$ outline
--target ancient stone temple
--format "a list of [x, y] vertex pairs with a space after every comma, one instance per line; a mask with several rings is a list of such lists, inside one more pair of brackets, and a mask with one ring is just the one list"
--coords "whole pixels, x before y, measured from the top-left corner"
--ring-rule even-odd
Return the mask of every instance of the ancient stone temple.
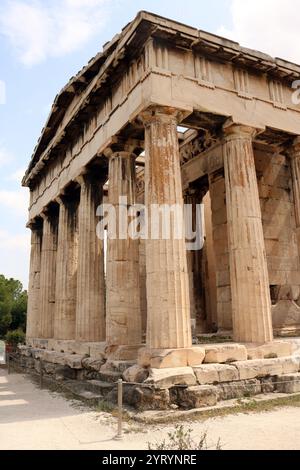
[[[128, 382], [139, 382], [165, 389], [178, 385], [201, 389], [190, 394], [203, 397], [203, 385], [252, 379], [254, 387], [263, 387], [257, 376], [279, 376], [299, 372], [299, 363], [292, 356], [292, 343], [275, 338], [300, 334], [300, 105], [293, 100], [293, 82], [300, 78], [300, 66], [242, 47], [237, 43], [146, 12], [141, 13], [74, 77], [57, 96], [23, 181], [30, 190], [29, 227], [32, 233], [27, 340], [27, 348], [46, 361], [79, 370], [92, 369], [107, 380], [123, 375]], [[125, 210], [142, 203], [150, 211], [153, 205], [201, 205], [204, 242], [197, 250], [187, 251], [185, 237], [132, 239], [128, 236], [103, 239], [98, 236], [99, 208], [103, 202], [121, 210], [124, 199]], [[231, 342], [207, 345], [203, 339], [217, 337], [231, 338]], [[266, 373], [248, 373], [263, 367]]]

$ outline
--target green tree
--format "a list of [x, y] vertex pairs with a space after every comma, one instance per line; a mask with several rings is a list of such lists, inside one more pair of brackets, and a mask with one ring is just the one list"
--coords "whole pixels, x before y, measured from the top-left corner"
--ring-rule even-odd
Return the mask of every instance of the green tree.
[[23, 291], [23, 287], [20, 281], [13, 279], [6, 279], [4, 275], [0, 275], [0, 337], [4, 337], [8, 331], [20, 329], [25, 331], [27, 306], [27, 292]]

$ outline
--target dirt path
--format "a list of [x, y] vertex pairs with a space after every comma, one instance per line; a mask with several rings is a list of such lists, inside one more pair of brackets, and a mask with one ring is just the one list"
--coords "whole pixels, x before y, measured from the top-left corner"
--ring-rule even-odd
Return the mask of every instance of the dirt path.
[[[116, 433], [116, 421], [109, 415], [92, 412], [85, 408], [76, 406], [71, 402], [59, 395], [51, 393], [45, 390], [41, 391], [26, 378], [20, 375], [13, 375], [7, 376], [5, 370], [0, 370], [0, 450], [19, 450], [54, 450], [58, 449], [69, 450], [84, 450], [147, 449], [149, 441], [160, 441], [172, 427], [164, 426], [147, 428], [145, 433], [145, 426], [137, 425], [134, 433], [132, 428], [125, 436], [124, 441], [120, 442], [113, 439]], [[197, 422], [192, 423], [193, 433], [196, 438], [201, 435], [204, 431], [208, 431], [210, 443], [214, 443], [221, 439], [223, 449], [269, 449], [300, 450], [300, 408], [285, 407], [271, 412], [246, 415], [242, 414], [220, 418], [209, 419], [203, 423]]]

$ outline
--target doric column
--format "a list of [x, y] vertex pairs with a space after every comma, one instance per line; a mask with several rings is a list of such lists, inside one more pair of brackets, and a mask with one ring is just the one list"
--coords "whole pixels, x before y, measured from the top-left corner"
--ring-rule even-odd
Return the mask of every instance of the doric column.
[[[188, 348], [192, 345], [191, 332], [190, 303], [185, 238], [184, 234], [180, 237], [175, 235], [174, 225], [171, 224], [170, 237], [164, 237], [161, 230], [156, 240], [149, 236], [146, 242], [147, 296], [148, 313], [147, 336], [147, 346], [152, 349], [165, 349]], [[144, 113], [142, 117], [145, 125], [145, 148], [146, 152], [145, 183], [145, 190], [146, 206], [151, 217], [155, 216], [155, 210], [152, 205], [165, 205], [169, 207], [175, 205], [183, 210], [183, 199], [177, 126], [177, 114], [175, 110], [157, 108], [153, 111]]]
[[300, 226], [300, 137], [296, 138], [292, 147], [289, 153], [291, 160], [291, 165], [292, 179], [294, 198], [295, 215], [296, 221], [296, 226], [299, 232]]
[[146, 277], [146, 251], [145, 240], [140, 240], [139, 249], [139, 272], [140, 294], [140, 304], [141, 314], [142, 330], [142, 334], [143, 340], [146, 336], [147, 328], [147, 300]]
[[231, 124], [224, 128], [225, 135], [224, 142], [224, 162], [226, 187], [227, 218], [229, 242], [230, 269], [234, 340], [240, 342], [267, 343], [273, 340], [270, 291], [260, 205], [252, 141], [256, 131], [252, 128]]
[[[194, 335], [201, 333], [205, 333], [207, 329], [206, 321], [205, 284], [205, 246], [199, 246], [192, 250], [187, 250], [187, 261], [189, 280], [190, 304], [190, 310], [192, 322], [192, 330]], [[185, 193], [184, 198], [185, 204], [189, 206], [189, 211], [192, 217], [191, 223], [191, 227], [194, 233], [199, 233], [201, 229], [201, 235], [204, 235], [203, 221], [204, 217], [199, 220], [200, 215], [198, 207], [202, 203], [204, 191], [189, 188]]]
[[27, 321], [27, 340], [38, 339], [40, 335], [40, 321], [39, 314], [40, 304], [39, 300], [40, 296], [40, 282], [41, 260], [42, 234], [42, 221], [39, 220], [27, 226], [31, 229], [31, 246], [30, 269], [29, 279], [28, 298]]
[[120, 216], [120, 211], [126, 211], [131, 205], [135, 204], [136, 190], [135, 165], [135, 156], [128, 152], [114, 152], [109, 159], [109, 188], [108, 203], [115, 207], [117, 235], [116, 239], [108, 238], [107, 255], [107, 336], [106, 340], [109, 346], [131, 346], [140, 345], [142, 340], [140, 302], [139, 271], [139, 240], [133, 240], [128, 236], [128, 232], [123, 234], [123, 239], [119, 238]]
[[57, 234], [58, 236], [58, 215], [53, 211], [47, 211], [42, 215], [43, 221], [43, 235], [41, 261], [40, 301], [40, 317], [41, 333], [40, 337], [44, 339], [50, 339], [54, 337], [54, 324], [55, 302], [56, 276]]
[[104, 248], [103, 241], [98, 238], [96, 233], [97, 225], [97, 219], [96, 214], [98, 206], [102, 203], [103, 197], [103, 181], [92, 174], [84, 174], [78, 178], [81, 189], [79, 212], [78, 220], [79, 232], [77, 287], [76, 331], [76, 340], [86, 342], [99, 342], [105, 340], [105, 290], [104, 267]]
[[66, 196], [62, 196], [56, 200], [60, 204], [58, 235], [57, 263], [56, 284], [56, 297], [54, 327], [54, 338], [58, 340], [75, 340], [76, 312], [76, 302], [78, 251], [78, 202]]

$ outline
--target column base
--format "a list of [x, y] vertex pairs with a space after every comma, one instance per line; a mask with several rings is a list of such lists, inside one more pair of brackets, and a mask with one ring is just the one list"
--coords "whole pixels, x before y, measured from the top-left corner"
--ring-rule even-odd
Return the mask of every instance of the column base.
[[105, 355], [108, 360], [113, 361], [136, 361], [138, 358], [138, 354], [140, 349], [144, 347], [143, 343], [138, 345], [122, 345], [116, 346], [106, 345], [105, 351]]
[[152, 349], [146, 348], [140, 349], [138, 359], [138, 364], [142, 367], [148, 367], [154, 369], [160, 369], [184, 367], [190, 367], [197, 366], [202, 364], [205, 358], [205, 349], [200, 346], [199, 347], [195, 346], [195, 347], [180, 349]]

